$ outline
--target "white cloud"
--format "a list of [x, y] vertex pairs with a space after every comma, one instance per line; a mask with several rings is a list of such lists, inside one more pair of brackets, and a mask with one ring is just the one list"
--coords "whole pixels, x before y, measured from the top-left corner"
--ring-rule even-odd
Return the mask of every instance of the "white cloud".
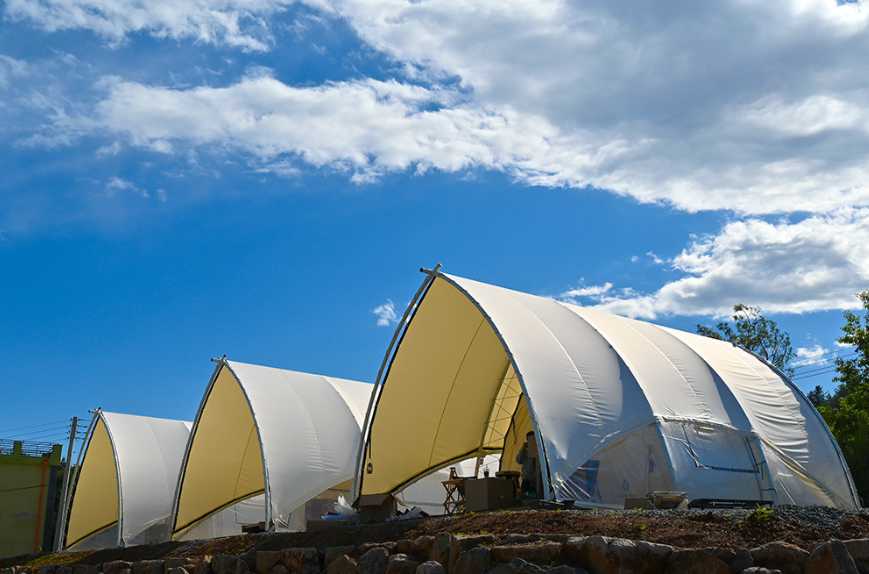
[[[420, 174], [432, 168], [450, 172], [476, 167], [504, 170], [524, 179], [536, 178], [540, 168], [559, 152], [553, 146], [560, 139], [555, 129], [546, 122], [532, 117], [481, 109], [457, 102], [455, 93], [400, 83], [365, 80], [331, 83], [313, 87], [292, 87], [261, 72], [224, 88], [176, 89], [110, 79], [101, 81], [107, 93], [88, 117], [59, 129], [61, 135], [67, 128], [74, 134], [85, 130], [105, 132], [130, 144], [169, 154], [178, 147], [201, 146], [247, 152], [260, 170], [274, 166], [274, 172], [283, 173], [288, 164], [283, 156], [297, 157], [310, 165], [334, 168], [348, 173], [356, 183], [365, 183], [387, 172], [411, 169]], [[590, 150], [585, 156], [576, 148], [571, 155], [573, 163], [590, 167], [605, 161], [619, 150]]]
[[133, 33], [145, 32], [159, 38], [188, 39], [211, 44], [222, 44], [246, 50], [261, 51], [269, 49], [272, 42], [268, 18], [285, 9], [293, 0], [28, 0], [5, 0], [5, 16], [10, 19], [28, 22], [48, 31], [79, 29], [90, 30], [117, 45]]
[[[144, 199], [148, 199], [152, 196], [149, 191], [136, 185], [131, 181], [115, 176], [108, 179], [105, 185], [105, 192], [107, 197], [113, 197], [121, 193], [129, 193], [137, 195]], [[165, 202], [165, 196], [160, 200]]]
[[97, 157], [109, 157], [118, 155], [123, 149], [123, 146], [118, 142], [116, 141], [104, 146], [99, 147], [95, 152]]
[[377, 306], [372, 311], [376, 318], [376, 325], [379, 327], [387, 327], [396, 323], [398, 319], [393, 301], [388, 299], [385, 303]]
[[598, 285], [582, 286], [571, 289], [562, 293], [559, 298], [573, 301], [584, 298], [594, 299], [598, 300], [612, 290], [613, 284], [609, 282]]
[[28, 73], [29, 66], [26, 62], [1, 54], [0, 55], [0, 90], [6, 88], [11, 81], [17, 78], [24, 76]]
[[[324, 15], [345, 19], [366, 43], [395, 60], [405, 77], [397, 81], [355, 80], [298, 88], [268, 77], [249, 77], [228, 86], [178, 89], [114, 80], [96, 110], [94, 128], [108, 131], [165, 154], [192, 145], [244, 151], [260, 166], [265, 159], [279, 167], [282, 153], [297, 156], [310, 165], [345, 170], [353, 182], [364, 184], [389, 171], [461, 170], [477, 167], [502, 171], [529, 185], [602, 188], [646, 202], [664, 202], [688, 211], [725, 209], [744, 214], [825, 213], [847, 206], [869, 204], [869, 46], [869, 10], [862, 4], [820, 0], [733, 1], [631, 6], [605, 1], [519, 0], [506, 9], [497, 0], [307, 0]], [[6, 16], [32, 22], [46, 29], [87, 28], [117, 42], [134, 32], [261, 50], [270, 49], [272, 20], [288, 6], [291, 0], [197, 0], [179, 3], [166, 0], [7, 0]], [[63, 143], [76, 135], [73, 123], [56, 122], [68, 139], [40, 134], [32, 143]]]
[[[841, 4], [833, 0], [789, 0], [630, 5], [601, 1], [526, 0], [512, 3], [507, 11], [497, 0], [419, 2], [398, 0], [333, 0], [331, 4], [367, 42], [434, 81], [456, 76], [480, 109], [509, 110], [517, 116], [530, 116], [550, 127], [552, 138], [517, 167], [522, 180], [541, 185], [607, 188], [643, 201], [666, 201], [686, 210], [729, 209], [750, 214], [802, 211], [819, 212], [869, 201], [869, 122], [864, 111], [869, 105], [869, 10], [861, 3]], [[574, 156], [589, 157], [597, 152], [606, 157], [598, 162], [574, 161]]]
[[666, 284], [653, 293], [628, 296], [603, 296], [600, 306], [615, 313], [651, 319], [663, 315], [726, 315], [736, 302], [756, 305], [771, 313], [796, 313], [855, 308], [860, 305], [854, 293], [869, 287], [869, 209], [842, 209], [834, 213], [809, 217], [800, 221], [771, 223], [760, 219], [751, 219], [729, 223], [717, 234], [696, 239], [672, 260], [673, 269], [682, 272], [682, 277]]
[[663, 265], [667, 263], [667, 261], [663, 259], [656, 254], [652, 251], [647, 251], [645, 255], [656, 265]]
[[795, 351], [796, 359], [791, 365], [795, 367], [803, 367], [827, 364], [830, 360], [830, 350], [818, 344], [808, 347], [797, 347]]

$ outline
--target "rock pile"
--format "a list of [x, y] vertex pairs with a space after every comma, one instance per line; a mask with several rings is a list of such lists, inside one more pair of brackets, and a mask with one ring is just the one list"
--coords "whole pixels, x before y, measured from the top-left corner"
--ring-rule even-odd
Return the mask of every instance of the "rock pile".
[[573, 537], [559, 534], [512, 534], [500, 537], [490, 535], [460, 536], [442, 534], [388, 542], [324, 548], [294, 548], [253, 551], [240, 555], [219, 554], [202, 558], [171, 558], [133, 562], [113, 561], [99, 565], [79, 564], [42, 566], [38, 568], [17, 566], [0, 570], [0, 574], [419, 574], [790, 574], [869, 574], [869, 539], [825, 541], [810, 552], [784, 542], [772, 542], [752, 549], [715, 547], [686, 549], [656, 543], [598, 536]]

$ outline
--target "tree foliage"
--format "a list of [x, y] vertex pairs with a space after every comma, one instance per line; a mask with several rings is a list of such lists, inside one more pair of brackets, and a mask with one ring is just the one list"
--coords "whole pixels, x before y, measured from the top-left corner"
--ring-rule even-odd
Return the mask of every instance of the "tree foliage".
[[732, 322], [720, 321], [714, 328], [697, 324], [697, 332], [702, 335], [731, 342], [755, 353], [790, 376], [794, 373], [790, 364], [794, 357], [794, 353], [789, 335], [780, 329], [776, 322], [765, 317], [762, 313], [760, 308], [737, 303], [733, 309]]
[[838, 343], [854, 347], [855, 355], [846, 359], [836, 358], [836, 380], [839, 385], [833, 394], [827, 395], [821, 391], [817, 406], [836, 438], [848, 463], [859, 493], [864, 502], [869, 501], [869, 290], [857, 294], [863, 306], [862, 313], [846, 312], [844, 316], [845, 320]]

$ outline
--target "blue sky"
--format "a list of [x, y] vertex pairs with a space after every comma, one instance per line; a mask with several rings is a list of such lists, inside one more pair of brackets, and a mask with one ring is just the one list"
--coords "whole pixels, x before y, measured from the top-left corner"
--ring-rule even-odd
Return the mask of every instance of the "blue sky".
[[[0, 293], [5, 303], [0, 328], [4, 406], [0, 435], [54, 440], [63, 436], [59, 421], [94, 407], [190, 420], [211, 372], [209, 358], [224, 353], [235, 359], [371, 381], [394, 326], [379, 326], [373, 309], [391, 302], [398, 315], [422, 278], [416, 269], [441, 261], [449, 272], [535, 293], [556, 296], [690, 330], [740, 302], [759, 304], [787, 329], [808, 364], [848, 350], [835, 346], [843, 310], [855, 305], [854, 292], [869, 285], [869, 194], [863, 174], [869, 149], [865, 63], [846, 54], [869, 43], [863, 5], [817, 2], [804, 9], [723, 3], [717, 8], [685, 6], [669, 14], [650, 6], [647, 20], [601, 3], [582, 8], [548, 1], [500, 12], [487, 2], [216, 2], [185, 5], [129, 0], [6, 0], [0, 30]], [[759, 18], [791, 19], [775, 46], [754, 38], [733, 44], [734, 35]], [[831, 384], [827, 374], [799, 382], [803, 388]], [[647, 41], [650, 25], [659, 36], [644, 51], [629, 48]]]

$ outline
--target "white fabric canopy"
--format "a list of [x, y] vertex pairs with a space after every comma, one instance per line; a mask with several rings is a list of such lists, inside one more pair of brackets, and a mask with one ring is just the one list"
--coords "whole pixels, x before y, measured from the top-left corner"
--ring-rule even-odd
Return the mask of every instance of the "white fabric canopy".
[[190, 438], [176, 494], [173, 521], [174, 538], [222, 535], [240, 530], [239, 512], [249, 524], [251, 515], [261, 509], [258, 519], [270, 530], [301, 530], [305, 527], [304, 512], [306, 503], [353, 479], [354, 457], [359, 447], [362, 423], [373, 386], [367, 383], [224, 360], [218, 364], [201, 405]]
[[191, 426], [189, 422], [108, 412], [97, 410], [90, 426], [77, 477], [63, 510], [64, 548], [86, 549], [153, 543], [167, 540], [174, 490]]
[[[378, 385], [357, 469], [359, 494], [394, 492], [418, 475], [471, 452], [514, 451], [519, 430], [505, 433], [503, 420], [520, 429], [519, 414], [527, 411], [541, 457], [544, 497], [592, 504], [621, 505], [625, 499], [657, 490], [684, 490], [691, 499], [727, 499], [827, 505], [850, 509], [858, 505], [850, 474], [833, 437], [814, 408], [789, 380], [753, 355], [729, 343], [438, 272], [426, 279], [419, 301], [412, 302], [407, 323], [399, 326], [397, 348], [385, 358], [383, 382]], [[421, 397], [411, 417], [400, 411], [414, 397]], [[394, 456], [410, 449], [422, 449], [424, 456]], [[510, 411], [506, 417], [495, 418], [497, 409]]]

